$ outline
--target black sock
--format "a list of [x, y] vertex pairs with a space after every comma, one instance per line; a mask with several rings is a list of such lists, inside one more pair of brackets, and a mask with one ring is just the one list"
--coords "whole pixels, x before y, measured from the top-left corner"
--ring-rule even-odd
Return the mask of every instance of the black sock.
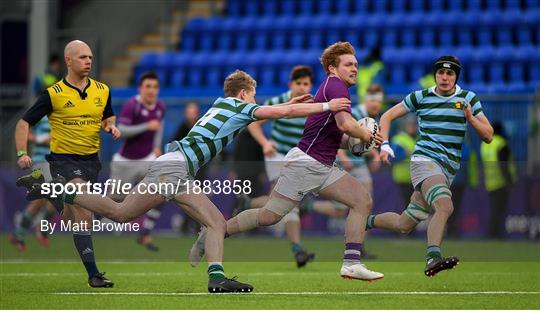
[[90, 231], [80, 231], [78, 232], [73, 232], [73, 238], [75, 246], [86, 269], [89, 279], [99, 273], [95, 260], [92, 239]]

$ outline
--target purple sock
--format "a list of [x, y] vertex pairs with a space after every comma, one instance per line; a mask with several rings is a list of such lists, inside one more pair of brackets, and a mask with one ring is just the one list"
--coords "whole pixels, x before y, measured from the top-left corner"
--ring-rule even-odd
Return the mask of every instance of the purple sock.
[[346, 243], [346, 248], [344, 252], [343, 260], [343, 264], [347, 265], [351, 265], [360, 263], [360, 259], [362, 244], [360, 243]]

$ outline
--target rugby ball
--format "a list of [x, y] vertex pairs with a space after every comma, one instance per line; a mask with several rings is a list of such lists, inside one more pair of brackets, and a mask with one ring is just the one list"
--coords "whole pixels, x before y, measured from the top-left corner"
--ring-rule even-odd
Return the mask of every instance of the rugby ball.
[[[372, 150], [375, 146], [376, 143], [373, 137], [368, 143], [362, 142], [359, 138], [349, 137], [348, 142], [348, 149], [352, 154], [357, 156], [361, 156]], [[374, 119], [369, 117], [366, 117], [358, 120], [359, 125], [368, 129], [371, 133], [375, 134], [379, 129], [379, 125]]]

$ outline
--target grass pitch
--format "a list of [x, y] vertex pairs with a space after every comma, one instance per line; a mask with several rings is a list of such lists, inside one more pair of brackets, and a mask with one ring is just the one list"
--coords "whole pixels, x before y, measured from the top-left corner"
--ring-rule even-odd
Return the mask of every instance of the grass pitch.
[[425, 243], [419, 240], [401, 239], [370, 239], [368, 246], [380, 258], [366, 262], [369, 268], [385, 273], [385, 279], [376, 282], [346, 281], [339, 277], [340, 259], [344, 247], [340, 238], [306, 238], [303, 245], [317, 253], [316, 262], [298, 270], [293, 262], [289, 244], [283, 239], [254, 237], [227, 239], [225, 246], [225, 272], [230, 277], [236, 275], [240, 280], [253, 284], [256, 290], [250, 294], [209, 295], [206, 290], [206, 264], [191, 268], [186, 261], [186, 254], [194, 238], [157, 237], [156, 242], [161, 248], [159, 253], [151, 253], [136, 244], [133, 236], [94, 235], [94, 241], [98, 265], [116, 285], [111, 289], [91, 289], [86, 284], [86, 275], [74, 249], [71, 235], [56, 235], [51, 238], [51, 249], [45, 249], [38, 245], [30, 235], [27, 240], [28, 252], [18, 254], [7, 242], [6, 236], [2, 234], [0, 244], [0, 309], [256, 309], [540, 309], [540, 244], [531, 242], [449, 241], [443, 245], [443, 254], [460, 256], [462, 262], [456, 269], [442, 272], [432, 279], [423, 276]]

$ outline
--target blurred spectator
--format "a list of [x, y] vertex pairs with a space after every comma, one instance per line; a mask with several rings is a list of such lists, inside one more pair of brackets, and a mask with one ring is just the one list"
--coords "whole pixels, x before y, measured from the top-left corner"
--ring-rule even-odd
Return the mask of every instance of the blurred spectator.
[[502, 238], [504, 225], [506, 208], [512, 184], [516, 181], [516, 172], [512, 154], [503, 126], [500, 122], [495, 122], [493, 125], [494, 134], [493, 141], [489, 144], [482, 142], [480, 150], [484, 169], [485, 187], [489, 194], [490, 202], [489, 236], [493, 238]]
[[436, 82], [435, 83], [435, 78], [433, 72], [428, 72], [430, 73], [427, 73], [418, 80], [418, 82], [422, 89], [426, 89], [435, 86]]
[[61, 59], [56, 55], [52, 55], [49, 60], [47, 69], [44, 73], [38, 76], [34, 79], [33, 86], [34, 95], [38, 95], [61, 79], [62, 78], [61, 71]]
[[187, 136], [187, 135], [191, 129], [200, 117], [200, 108], [198, 102], [190, 101], [192, 102], [187, 102], [184, 111], [184, 121], [177, 130], [173, 140], [180, 140]]
[[410, 162], [410, 158], [414, 150], [417, 136], [417, 121], [415, 116], [411, 114], [407, 116], [402, 124], [404, 130], [402, 130], [392, 137], [391, 142], [393, 150], [394, 148], [395, 154], [394, 163], [392, 167], [392, 176], [395, 183], [399, 186], [404, 205], [407, 205], [414, 190], [411, 184], [411, 179], [409, 166]]
[[377, 83], [382, 85], [384, 65], [380, 57], [380, 50], [377, 46], [371, 50], [369, 55], [361, 65], [359, 65], [357, 79], [357, 88], [358, 102], [362, 103], [367, 92], [368, 87], [373, 84]]

